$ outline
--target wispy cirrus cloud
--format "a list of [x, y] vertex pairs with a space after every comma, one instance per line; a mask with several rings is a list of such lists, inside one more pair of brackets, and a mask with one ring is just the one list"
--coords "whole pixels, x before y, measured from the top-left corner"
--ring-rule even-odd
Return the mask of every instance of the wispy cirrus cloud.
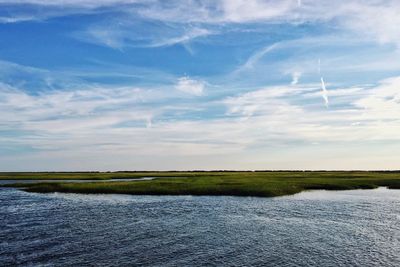
[[6, 24], [13, 23], [17, 23], [22, 22], [35, 20], [35, 18], [31, 16], [0, 16], [0, 24], [2, 23]]
[[338, 21], [337, 25], [341, 27], [345, 30], [353, 31], [360, 36], [368, 36], [382, 42], [399, 44], [398, 36], [399, 32], [396, 21], [398, 20], [397, 11], [400, 7], [399, 1], [389, 0], [369, 0], [365, 1], [357, 0], [328, 2], [326, 1], [303, 1], [299, 4], [298, 0], [270, 1], [251, 0], [253, 1], [236, 0], [232, 1], [224, 0], [213, 2], [213, 4], [207, 1], [185, 1], [166, 6], [160, 5], [152, 5], [138, 11], [145, 17], [162, 21], [186, 21], [209, 24], [222, 23], [251, 23], [255, 22], [268, 23], [277, 23], [281, 22], [298, 24], [312, 22], [319, 22], [323, 23], [334, 20]]
[[177, 44], [184, 44], [190, 42], [191, 40], [213, 34], [213, 32], [209, 30], [200, 28], [194, 28], [190, 29], [181, 36], [175, 37], [170, 38], [162, 40], [155, 40], [154, 42], [149, 44], [149, 47], [156, 47], [169, 46]]
[[298, 71], [296, 71], [292, 73], [292, 79], [291, 84], [294, 85], [298, 84], [299, 81], [302, 73]]
[[107, 6], [119, 5], [128, 4], [134, 4], [138, 3], [149, 2], [150, 1], [134, 0], [103, 0], [99, 1], [89, 0], [56, 0], [52, 1], [40, 0], [19, 0], [15, 1], [11, 0], [0, 0], [0, 4], [5, 5], [32, 5], [54, 7], [65, 7], [88, 8], [97, 8]]
[[[318, 84], [297, 86], [270, 87], [224, 98], [205, 107], [202, 103], [186, 104], [186, 111], [177, 99], [169, 101], [168, 106], [154, 106], [149, 104], [166, 96], [154, 94], [154, 90], [127, 87], [123, 88], [93, 88], [89, 90], [77, 90], [69, 92], [58, 91], [32, 95], [3, 84], [0, 91], [0, 114], [2, 118], [1, 129], [14, 132], [12, 136], [2, 136], [0, 142], [33, 148], [37, 157], [42, 151], [47, 155], [68, 162], [65, 155], [86, 155], [110, 153], [118, 156], [127, 155], [133, 150], [137, 156], [145, 157], [156, 154], [159, 158], [170, 157], [172, 149], [176, 159], [183, 157], [212, 157], [225, 154], [238, 155], [251, 155], [255, 148], [283, 146], [293, 143], [302, 144], [357, 142], [385, 142], [385, 140], [398, 140], [398, 117], [400, 116], [398, 91], [399, 77], [382, 81], [379, 85], [371, 87], [340, 89], [336, 95], [334, 88], [328, 92], [332, 97], [332, 107], [328, 111], [320, 105]], [[189, 113], [200, 104], [206, 113], [215, 106], [225, 107], [220, 115], [206, 120], [175, 119], [177, 114]], [[335, 106], [335, 99], [353, 94], [344, 105]], [[298, 101], [304, 98], [308, 101]]]
[[[400, 127], [398, 123], [399, 109], [399, 94], [398, 89], [400, 85], [398, 77], [380, 81], [380, 84], [371, 87], [339, 89], [326, 91], [326, 95], [332, 97], [331, 110], [324, 110], [319, 104], [319, 108], [315, 105], [320, 97], [318, 85], [312, 85], [285, 87], [272, 87], [258, 90], [225, 99], [223, 103], [227, 106], [228, 115], [232, 115], [240, 120], [245, 117], [247, 123], [253, 122], [255, 127], [265, 127], [273, 132], [281, 133], [289, 137], [294, 137], [311, 142], [321, 142], [325, 141], [334, 142], [357, 140], [392, 140], [397, 139], [394, 131]], [[308, 99], [312, 97], [313, 101], [297, 101], [302, 98]], [[385, 128], [378, 129], [384, 124]]]
[[[0, 0], [0, 32], [5, 40], [0, 45], [4, 60], [0, 62], [0, 119], [0, 169], [19, 164], [35, 169], [54, 163], [54, 169], [154, 169], [154, 161], [158, 168], [285, 168], [329, 167], [360, 166], [356, 161], [362, 153], [364, 166], [397, 167], [397, 153], [390, 153], [399, 142], [399, 117], [398, 74], [400, 70], [399, 35], [397, 12], [400, 4], [393, 0], [301, 1], [295, 0], [271, 1], [251, 0], [185, 1], [72, 0], [58, 1], [30, 0], [12, 1]], [[374, 155], [368, 153], [370, 146], [374, 146]]]
[[203, 95], [205, 87], [205, 83], [204, 81], [192, 79], [186, 76], [179, 78], [175, 87], [178, 90], [185, 93], [196, 96], [200, 96]]
[[120, 50], [131, 47], [145, 47], [149, 48], [166, 47], [177, 45], [181, 45], [190, 52], [193, 52], [190, 47], [190, 43], [197, 40], [217, 33], [215, 31], [204, 28], [192, 26], [168, 25], [157, 25], [139, 22], [140, 21], [131, 21], [127, 18], [122, 20], [109, 20], [106, 24], [90, 25], [87, 29], [73, 33], [73, 36], [83, 41], [98, 44]]
[[250, 69], [254, 68], [254, 65], [257, 64], [260, 59], [270, 52], [271, 52], [279, 47], [280, 44], [279, 43], [275, 43], [271, 45], [269, 45], [252, 54], [247, 60], [244, 64], [237, 69], [237, 72], [241, 72], [241, 71]]
[[[399, 35], [397, 11], [400, 7], [400, 2], [393, 0], [369, 0], [365, 1], [357, 0], [328, 2], [324, 1], [302, 1], [300, 5], [297, 0], [267, 1], [256, 0], [246, 1], [241, 0], [197, 1], [190, 1], [166, 2], [155, 0], [148, 1], [136, 0], [78, 1], [71, 0], [65, 1], [35, 1], [31, 0], [21, 1], [14, 1], [2, 0], [0, 5], [7, 6], [29, 5], [42, 7], [41, 13], [35, 13], [35, 9], [29, 10], [23, 12], [19, 11], [12, 15], [2, 17], [1, 21], [7, 23], [25, 21], [29, 19], [35, 20], [39, 17], [43, 18], [90, 12], [105, 12], [104, 7], [110, 8], [106, 11], [121, 14], [124, 19], [141, 17], [147, 20], [158, 21], [165, 23], [176, 23], [183, 24], [194, 23], [208, 25], [227, 23], [242, 24], [258, 22], [263, 23], [289, 23], [298, 24], [311, 22], [322, 23], [335, 20], [337, 26], [361, 36], [372, 38], [383, 43], [392, 43], [399, 45]], [[105, 35], [104, 31], [98, 30], [98, 36]]]

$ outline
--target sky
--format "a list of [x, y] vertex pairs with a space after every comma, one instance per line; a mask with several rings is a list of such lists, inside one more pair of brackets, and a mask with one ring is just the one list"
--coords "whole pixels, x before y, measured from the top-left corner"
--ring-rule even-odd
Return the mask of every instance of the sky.
[[0, 0], [0, 171], [104, 171], [127, 170], [301, 170], [400, 169], [400, 18], [400, 1], [390, 0], [85, 0]]

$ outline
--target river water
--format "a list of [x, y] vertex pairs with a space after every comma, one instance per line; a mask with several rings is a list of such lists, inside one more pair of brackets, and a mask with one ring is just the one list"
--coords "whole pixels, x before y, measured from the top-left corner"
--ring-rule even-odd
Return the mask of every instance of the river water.
[[116, 195], [44, 194], [28, 193], [10, 188], [0, 188], [0, 266], [177, 266], [400, 266], [400, 190], [390, 190], [386, 189], [341, 191], [310, 191], [291, 196], [272, 198], [240, 197], [142, 196]]

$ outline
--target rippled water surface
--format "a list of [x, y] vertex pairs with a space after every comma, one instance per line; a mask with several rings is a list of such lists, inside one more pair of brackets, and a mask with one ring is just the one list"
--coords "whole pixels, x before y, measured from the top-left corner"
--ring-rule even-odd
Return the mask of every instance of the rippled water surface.
[[82, 266], [86, 265], [109, 266], [244, 266], [400, 266], [400, 190], [383, 189], [328, 192], [324, 191], [306, 192], [291, 196], [275, 198], [215, 197], [193, 197], [187, 196], [173, 197], [111, 195], [43, 194], [28, 193], [9, 188], [1, 188], [0, 196], [0, 266], [37, 266]]

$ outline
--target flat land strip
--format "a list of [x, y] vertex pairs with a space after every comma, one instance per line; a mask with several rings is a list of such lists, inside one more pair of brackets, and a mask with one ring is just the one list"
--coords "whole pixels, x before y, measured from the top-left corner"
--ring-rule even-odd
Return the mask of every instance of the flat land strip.
[[44, 182], [28, 184], [17, 183], [3, 186], [16, 187], [29, 192], [47, 193], [52, 192], [99, 194], [163, 195], [176, 195], [247, 196], [270, 197], [295, 194], [305, 190], [323, 189], [329, 190], [371, 189], [383, 186], [393, 189], [400, 189], [400, 172], [392, 172], [342, 171], [271, 171], [243, 172], [216, 171], [212, 172], [140, 172], [76, 173], [0, 173], [0, 179], [88, 179], [118, 179], [150, 177], [161, 177], [148, 181], [126, 181], [71, 183], [65, 183], [61, 181], [56, 183], [48, 183]]

